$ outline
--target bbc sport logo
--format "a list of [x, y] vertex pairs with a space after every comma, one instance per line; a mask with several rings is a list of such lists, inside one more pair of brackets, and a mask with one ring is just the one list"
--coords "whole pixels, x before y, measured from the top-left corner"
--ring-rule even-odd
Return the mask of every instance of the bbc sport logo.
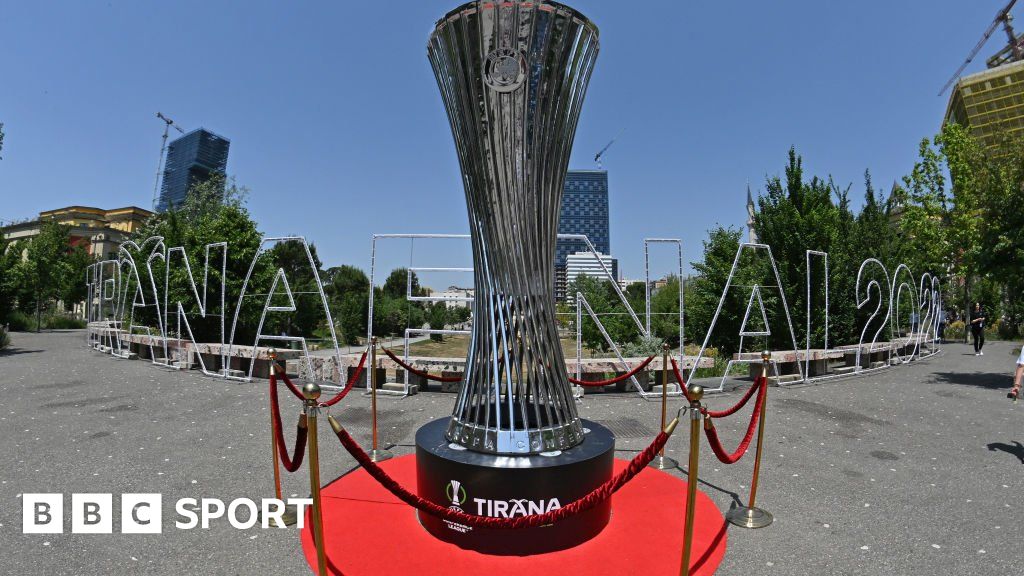
[[[258, 524], [262, 529], [286, 527], [283, 517], [287, 506], [295, 506], [297, 519], [296, 528], [304, 528], [305, 508], [312, 505], [312, 498], [290, 498], [286, 501], [266, 498], [257, 503], [249, 498], [238, 498], [228, 503], [216, 498], [182, 498], [176, 501], [174, 509], [178, 516], [173, 525], [176, 529], [187, 530], [196, 528], [209, 529], [212, 523], [219, 519], [240, 530], [252, 529]], [[70, 532], [74, 534], [112, 534], [114, 526], [114, 495], [109, 493], [73, 493], [71, 497], [70, 513], [71, 525]], [[158, 534], [163, 532], [163, 496], [158, 493], [127, 493], [120, 495], [119, 507], [120, 519], [119, 527], [122, 534]], [[65, 527], [65, 495], [60, 493], [24, 493], [22, 497], [23, 534], [63, 534]]]

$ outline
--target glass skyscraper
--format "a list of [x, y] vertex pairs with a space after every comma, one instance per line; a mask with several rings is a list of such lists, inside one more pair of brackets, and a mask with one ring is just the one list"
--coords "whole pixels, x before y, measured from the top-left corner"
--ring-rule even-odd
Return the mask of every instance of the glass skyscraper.
[[[562, 234], [586, 234], [597, 251], [603, 254], [610, 254], [609, 207], [609, 192], [607, 170], [569, 170], [566, 176], [561, 208], [558, 232]], [[565, 267], [568, 254], [589, 250], [584, 242], [577, 240], [559, 240], [556, 249], [556, 266]]]
[[157, 211], [164, 212], [171, 206], [181, 207], [189, 190], [194, 184], [201, 182], [215, 174], [225, 175], [230, 141], [209, 131], [199, 128], [169, 143]]
[[[585, 234], [600, 254], [610, 255], [609, 198], [608, 173], [604, 170], [569, 170], [566, 176], [561, 207], [558, 233], [563, 234]], [[565, 297], [565, 274], [568, 254], [588, 251], [586, 243], [580, 240], [558, 240], [556, 250], [556, 298], [562, 301]]]

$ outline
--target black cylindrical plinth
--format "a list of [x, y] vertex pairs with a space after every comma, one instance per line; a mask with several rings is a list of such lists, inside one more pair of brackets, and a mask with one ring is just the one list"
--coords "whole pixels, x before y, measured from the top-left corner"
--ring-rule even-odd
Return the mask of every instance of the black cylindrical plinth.
[[[541, 513], [564, 506], [584, 496], [611, 478], [614, 458], [614, 436], [607, 428], [590, 421], [583, 421], [586, 432], [582, 443], [570, 449], [551, 455], [507, 456], [470, 451], [449, 443], [445, 436], [449, 417], [430, 422], [418, 430], [416, 437], [417, 479], [418, 495], [442, 506], [456, 507], [466, 513], [494, 517], [512, 517]], [[592, 538], [606, 526], [611, 516], [611, 498], [591, 509], [549, 526], [518, 530], [489, 529], [470, 527], [445, 521], [421, 512], [418, 516], [423, 527], [436, 537], [465, 548], [491, 554], [533, 554], [568, 548]]]

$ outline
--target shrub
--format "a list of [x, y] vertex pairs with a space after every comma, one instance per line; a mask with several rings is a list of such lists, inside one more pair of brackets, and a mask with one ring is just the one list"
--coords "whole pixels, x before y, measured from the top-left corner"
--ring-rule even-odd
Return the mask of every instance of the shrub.
[[965, 336], [965, 322], [958, 320], [948, 324], [944, 333], [945, 339], [955, 341], [959, 340], [962, 341]]
[[13, 310], [8, 317], [8, 328], [12, 331], [28, 331], [30, 326], [34, 326], [35, 322], [29, 318], [26, 314], [19, 310]]
[[43, 317], [43, 327], [47, 329], [81, 329], [86, 327], [86, 322], [82, 319], [72, 316], [61, 314], [51, 314]]
[[1002, 319], [997, 319], [993, 322], [990, 322], [985, 326], [984, 331], [986, 339], [1000, 339], [1000, 335], [1002, 331], [1003, 322]]
[[664, 341], [660, 338], [653, 336], [643, 337], [636, 341], [625, 344], [622, 348], [623, 355], [627, 357], [647, 357], [661, 354]]
[[8, 331], [4, 326], [0, 326], [0, 350], [4, 349], [10, 345], [10, 339]]

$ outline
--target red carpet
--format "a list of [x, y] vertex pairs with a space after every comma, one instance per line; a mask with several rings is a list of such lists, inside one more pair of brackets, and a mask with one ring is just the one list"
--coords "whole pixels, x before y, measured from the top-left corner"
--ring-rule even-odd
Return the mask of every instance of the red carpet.
[[[449, 574], [492, 576], [541, 576], [571, 573], [593, 575], [678, 575], [681, 560], [685, 506], [686, 481], [648, 467], [613, 496], [613, 514], [610, 523], [597, 537], [569, 550], [530, 556], [491, 556], [465, 550], [434, 538], [419, 525], [414, 509], [399, 501], [361, 469], [342, 477], [322, 490], [325, 537], [329, 574], [350, 576], [422, 575]], [[712, 575], [726, 552], [726, 522], [710, 498], [698, 490], [693, 549], [691, 556], [692, 575]], [[405, 486], [415, 489], [415, 456], [409, 455], [384, 462], [382, 467]], [[315, 574], [317, 562], [308, 517], [300, 537], [306, 557]], [[628, 463], [616, 459], [615, 472], [621, 470]]]

